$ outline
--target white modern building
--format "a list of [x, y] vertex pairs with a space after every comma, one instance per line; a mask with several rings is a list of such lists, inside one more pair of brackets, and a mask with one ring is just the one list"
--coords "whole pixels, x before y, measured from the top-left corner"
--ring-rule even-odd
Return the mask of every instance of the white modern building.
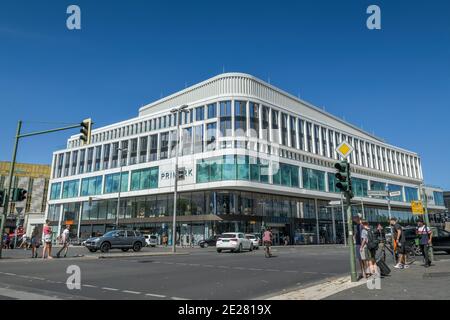
[[[388, 213], [386, 199], [368, 197], [368, 190], [381, 190], [400, 191], [400, 195], [391, 198], [392, 214], [405, 224], [414, 222], [410, 202], [419, 199], [419, 187], [423, 181], [421, 162], [419, 154], [389, 144], [351, 124], [250, 75], [238, 73], [226, 73], [212, 78], [140, 108], [138, 117], [93, 130], [92, 143], [84, 146], [77, 135], [68, 138], [67, 149], [54, 152], [47, 218], [55, 225], [74, 224], [73, 230], [83, 238], [96, 233], [103, 233], [113, 228], [117, 211], [119, 180], [121, 175], [120, 224], [125, 227], [138, 229], [146, 233], [167, 234], [172, 238], [171, 227], [173, 209], [174, 159], [176, 148], [176, 116], [170, 112], [173, 108], [188, 104], [188, 111], [180, 119], [180, 136], [179, 157], [180, 167], [185, 168], [185, 180], [179, 181], [178, 220], [177, 234], [181, 235], [192, 234], [196, 240], [227, 231], [260, 232], [263, 226], [272, 226], [277, 241], [289, 234], [291, 242], [301, 244], [330, 242], [342, 238], [343, 222], [341, 207], [330, 205], [330, 201], [340, 200], [341, 195], [335, 187], [334, 164], [340, 159], [334, 148], [345, 140], [355, 148], [349, 159], [352, 167], [355, 212], [361, 212], [370, 223], [387, 223]], [[430, 202], [428, 210], [444, 210], [443, 204]]]

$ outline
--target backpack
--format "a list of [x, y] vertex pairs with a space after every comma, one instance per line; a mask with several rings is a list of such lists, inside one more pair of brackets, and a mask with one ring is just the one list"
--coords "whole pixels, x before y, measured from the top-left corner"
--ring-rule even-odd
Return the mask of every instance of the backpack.
[[367, 246], [369, 250], [373, 250], [378, 248], [379, 244], [379, 241], [378, 236], [377, 238], [372, 230], [367, 230], [368, 232], [368, 241]]

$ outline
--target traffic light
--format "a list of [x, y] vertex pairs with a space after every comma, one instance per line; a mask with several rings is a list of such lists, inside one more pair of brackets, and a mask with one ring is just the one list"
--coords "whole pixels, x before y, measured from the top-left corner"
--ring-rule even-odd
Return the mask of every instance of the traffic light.
[[19, 188], [15, 188], [14, 190], [13, 188], [12, 202], [19, 202], [24, 201], [27, 197], [27, 191], [24, 189]]
[[3, 207], [4, 205], [5, 192], [4, 190], [0, 190], [0, 207]]
[[183, 168], [179, 168], [178, 170], [178, 174], [177, 179], [180, 180], [184, 180], [185, 178], [185, 171], [186, 171], [184, 167]]
[[91, 138], [92, 124], [93, 124], [91, 119], [89, 118], [90, 119], [86, 119], [79, 125], [83, 128], [80, 129], [81, 137], [80, 135], [80, 140], [82, 140], [84, 145], [92, 143], [91, 142]]
[[351, 182], [350, 169], [350, 164], [345, 160], [337, 163], [336, 162], [335, 167], [338, 171], [335, 175], [335, 176], [338, 180], [337, 184], [336, 182], [336, 187], [347, 196], [351, 198], [353, 198], [352, 186]]

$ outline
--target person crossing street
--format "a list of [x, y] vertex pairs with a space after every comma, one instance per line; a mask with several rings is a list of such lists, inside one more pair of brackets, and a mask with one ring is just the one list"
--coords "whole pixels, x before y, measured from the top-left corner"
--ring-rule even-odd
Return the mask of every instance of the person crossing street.
[[57, 252], [56, 257], [59, 258], [60, 258], [61, 253], [64, 251], [64, 259], [67, 255], [68, 250], [69, 246], [70, 232], [70, 225], [66, 225], [66, 227], [63, 231], [59, 238], [60, 238], [60, 242], [62, 245], [61, 249]]

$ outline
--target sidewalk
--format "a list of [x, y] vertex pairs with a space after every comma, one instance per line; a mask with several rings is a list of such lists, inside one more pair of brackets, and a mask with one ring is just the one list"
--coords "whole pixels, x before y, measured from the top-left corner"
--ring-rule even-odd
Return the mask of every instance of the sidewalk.
[[371, 286], [373, 289], [369, 289], [366, 283], [337, 293], [326, 298], [328, 300], [448, 300], [450, 297], [449, 284], [450, 286], [450, 260], [442, 259], [435, 261], [431, 268], [425, 268], [417, 261], [407, 269], [399, 270], [394, 268], [390, 265], [392, 271], [389, 277], [381, 278], [380, 285], [381, 289], [375, 289], [375, 283]]

